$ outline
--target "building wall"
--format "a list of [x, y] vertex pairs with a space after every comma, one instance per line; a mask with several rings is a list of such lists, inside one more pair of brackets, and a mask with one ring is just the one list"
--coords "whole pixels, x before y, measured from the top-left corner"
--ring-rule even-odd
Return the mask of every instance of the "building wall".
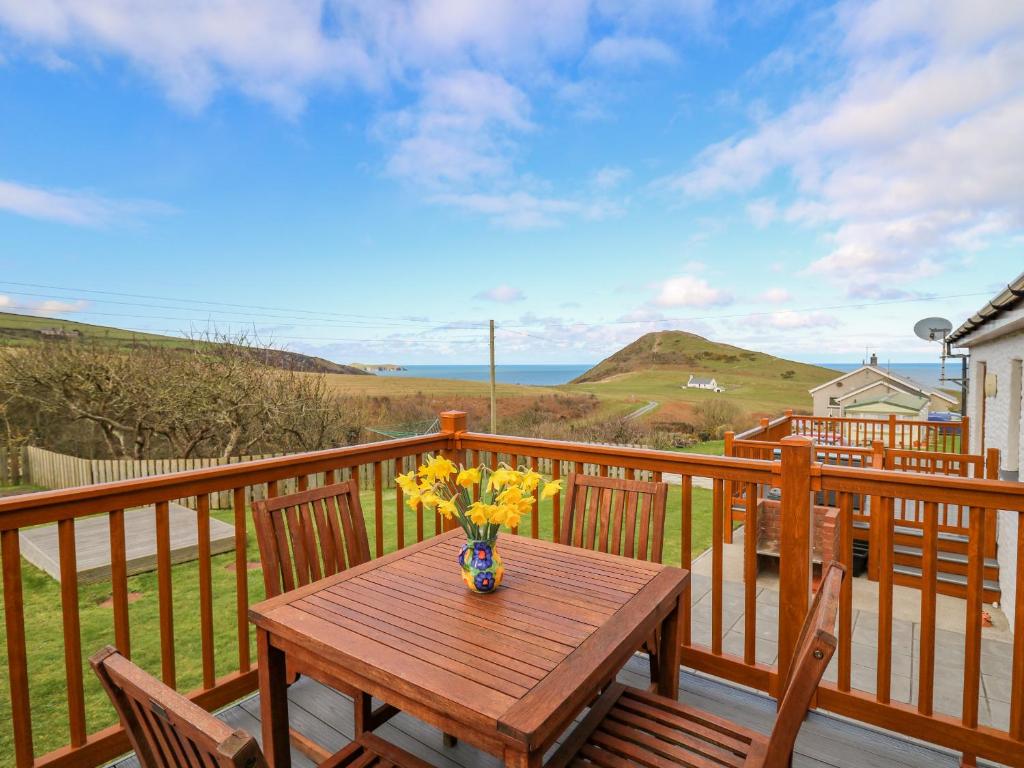
[[[1009, 439], [1011, 400], [1015, 395], [1011, 390], [1011, 375], [1013, 360], [1024, 360], [1024, 332], [1016, 332], [992, 340], [971, 345], [970, 386], [968, 413], [971, 418], [972, 452], [996, 447], [1001, 453], [1001, 467], [1021, 466], [1022, 457], [1019, 442], [1015, 463], [1007, 454]], [[1015, 599], [1015, 580], [1018, 556], [1016, 544], [1018, 513], [999, 511], [997, 518], [997, 540], [1003, 608], [1013, 627]], [[995, 396], [984, 396], [984, 382], [980, 375], [983, 363], [986, 374], [996, 374], [997, 390]], [[1024, 432], [1024, 425], [1019, 423], [1012, 425], [1019, 433]], [[984, 426], [979, 412], [984, 400]], [[980, 443], [984, 433], [984, 446]]]

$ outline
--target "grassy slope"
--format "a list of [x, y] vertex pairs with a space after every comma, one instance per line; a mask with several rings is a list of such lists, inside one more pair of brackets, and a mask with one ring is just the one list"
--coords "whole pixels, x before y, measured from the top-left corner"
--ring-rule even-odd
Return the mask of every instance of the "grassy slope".
[[[34, 744], [38, 756], [67, 743], [68, 734], [59, 585], [41, 571], [23, 562], [26, 631], [28, 639]], [[89, 730], [95, 730], [115, 722], [115, 716], [87, 662], [87, 655], [113, 640], [112, 609], [100, 605], [111, 594], [109, 581], [82, 586], [79, 591], [84, 675]], [[195, 561], [172, 568], [177, 683], [180, 690], [196, 688], [201, 682], [201, 650], [199, 638], [198, 566]], [[213, 557], [215, 663], [218, 676], [238, 668], [235, 614], [235, 573], [227, 568], [234, 560], [234, 552]], [[147, 573], [128, 578], [129, 590], [142, 595], [129, 609], [133, 660], [158, 676], [160, 668], [156, 573]], [[711, 531], [711, 492], [696, 487], [693, 491], [693, 545], [695, 554], [709, 547]], [[677, 487], [670, 491], [667, 511], [664, 563], [678, 565], [680, 561], [680, 493]], [[391, 551], [396, 547], [394, 491], [384, 491], [384, 550]], [[0, 766], [13, 764], [13, 742], [9, 723], [0, 727]], [[254, 603], [264, 595], [261, 571], [248, 572], [250, 598]], [[551, 539], [551, 502], [543, 502], [539, 515], [541, 537]], [[374, 541], [373, 493], [362, 493], [370, 540]], [[10, 712], [10, 698], [6, 674], [0, 677], [0, 712]], [[416, 521], [414, 512], [404, 509], [406, 544], [415, 539]], [[250, 521], [248, 548], [249, 561], [260, 561]], [[0, 623], [0, 667], [6, 668], [6, 635]], [[218, 509], [212, 516], [232, 523], [233, 512]], [[433, 533], [433, 514], [427, 514], [424, 523], [426, 536]], [[530, 523], [526, 520], [521, 532], [528, 534]]]
[[[43, 343], [40, 330], [58, 328], [68, 332], [76, 331], [81, 339], [115, 348], [139, 344], [154, 345], [174, 349], [203, 349], [220, 342], [175, 337], [83, 323], [63, 319], [40, 317], [0, 312], [0, 347], [24, 347]], [[265, 352], [269, 355], [270, 364], [281, 367], [295, 366], [300, 370], [333, 371], [356, 375], [358, 370], [313, 356], [284, 350], [272, 349]]]
[[[744, 411], [752, 413], [772, 413], [788, 408], [807, 408], [811, 401], [807, 390], [834, 377], [835, 371], [710, 341], [699, 336], [677, 331], [647, 334], [608, 358], [567, 386], [568, 390], [590, 392], [602, 397], [641, 404], [648, 400], [658, 401], [663, 406], [675, 404], [696, 404], [706, 399], [723, 398], [736, 402]], [[720, 393], [685, 388], [690, 373], [701, 376], [714, 376], [727, 391]], [[787, 371], [794, 371], [791, 378], [781, 377]], [[651, 416], [658, 417], [659, 408]]]

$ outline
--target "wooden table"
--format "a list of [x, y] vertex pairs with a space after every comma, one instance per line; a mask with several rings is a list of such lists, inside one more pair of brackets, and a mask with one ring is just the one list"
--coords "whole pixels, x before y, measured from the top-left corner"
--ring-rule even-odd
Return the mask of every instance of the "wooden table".
[[678, 696], [680, 597], [689, 578], [688, 571], [505, 534], [497, 542], [506, 567], [503, 586], [493, 595], [474, 595], [463, 585], [456, 559], [465, 535], [455, 530], [251, 607], [250, 618], [257, 626], [263, 744], [273, 768], [290, 766], [286, 685], [289, 673], [300, 672], [328, 685], [347, 685], [374, 696], [504, 760], [507, 766], [539, 766], [544, 752], [623, 666], [633, 652], [660, 627], [658, 689], [664, 696]]

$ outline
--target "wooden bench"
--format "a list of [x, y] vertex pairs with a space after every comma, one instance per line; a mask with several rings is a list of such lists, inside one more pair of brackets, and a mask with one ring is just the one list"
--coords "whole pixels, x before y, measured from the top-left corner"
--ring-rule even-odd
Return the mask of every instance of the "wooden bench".
[[615, 683], [601, 696], [581, 723], [567, 738], [546, 767], [561, 768], [592, 765], [607, 768], [626, 768], [631, 765], [652, 768], [730, 766], [737, 768], [784, 768], [790, 765], [795, 739], [823, 674], [836, 648], [835, 626], [840, 590], [845, 571], [841, 565], [832, 562], [827, 569], [801, 632], [789, 678], [785, 682], [776, 721], [770, 737], [676, 701]]

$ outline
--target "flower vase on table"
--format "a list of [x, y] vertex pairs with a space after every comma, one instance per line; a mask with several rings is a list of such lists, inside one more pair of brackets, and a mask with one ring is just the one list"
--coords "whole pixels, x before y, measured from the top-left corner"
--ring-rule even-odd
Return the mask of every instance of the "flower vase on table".
[[467, 539], [457, 556], [463, 581], [472, 592], [483, 594], [494, 592], [501, 584], [505, 568], [497, 549], [498, 534], [502, 526], [511, 529], [517, 527], [522, 516], [530, 512], [537, 500], [535, 494], [539, 493], [540, 499], [549, 499], [562, 489], [561, 481], [543, 482], [541, 476], [531, 469], [500, 464], [498, 468], [457, 466], [448, 458], [429, 455], [418, 469], [397, 476], [396, 481], [406, 496], [409, 507], [416, 510], [422, 507], [433, 509], [447, 520], [454, 520], [464, 531]]

